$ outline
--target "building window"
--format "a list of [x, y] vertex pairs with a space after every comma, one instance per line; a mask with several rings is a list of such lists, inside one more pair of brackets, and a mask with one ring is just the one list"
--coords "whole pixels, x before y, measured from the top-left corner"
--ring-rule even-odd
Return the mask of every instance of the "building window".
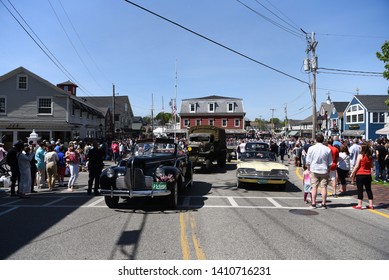
[[191, 103], [189, 106], [190, 108], [189, 109], [191, 113], [197, 112], [196, 111], [196, 104], [195, 103]]
[[72, 110], [72, 116], [76, 115], [75, 114], [75, 107], [73, 103]]
[[38, 114], [52, 114], [52, 99], [50, 98], [39, 98], [38, 101]]
[[235, 119], [234, 124], [235, 127], [240, 127], [240, 119]]
[[184, 125], [185, 127], [189, 127], [190, 126], [190, 122], [189, 119], [184, 119]]
[[222, 119], [222, 127], [227, 127], [227, 119]]
[[20, 90], [27, 90], [28, 88], [28, 76], [26, 75], [17, 75], [17, 89]]
[[[82, 118], [82, 114], [83, 112], [81, 108], [80, 107], [79, 113], [79, 117]], [[116, 121], [116, 120], [115, 119], [115, 121]]]
[[215, 103], [208, 103], [208, 112], [215, 112]]
[[234, 104], [232, 103], [228, 103], [227, 106], [227, 111], [230, 112], [234, 112]]
[[0, 96], [0, 114], [6, 114], [6, 97], [4, 96]]
[[214, 119], [209, 119], [208, 122], [209, 125], [214, 126]]
[[196, 126], [201, 125], [201, 119], [196, 119]]
[[355, 123], [360, 123], [364, 122], [364, 111], [362, 107], [358, 104], [348, 107], [350, 108], [347, 111], [346, 119], [346, 123], [352, 124]]
[[373, 112], [372, 115], [372, 123], [385, 123], [385, 113], [383, 112]]

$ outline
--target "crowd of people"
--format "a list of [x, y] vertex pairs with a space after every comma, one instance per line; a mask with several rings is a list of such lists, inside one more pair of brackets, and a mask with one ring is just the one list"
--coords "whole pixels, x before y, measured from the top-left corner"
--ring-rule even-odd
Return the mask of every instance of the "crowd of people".
[[[92, 187], [94, 195], [98, 195], [100, 173], [104, 167], [103, 160], [111, 160], [117, 164], [127, 151], [131, 149], [133, 142], [131, 139], [125, 140], [115, 140], [110, 143], [106, 142], [99, 143], [97, 140], [80, 141], [74, 140], [64, 144], [59, 138], [57, 141], [52, 141], [38, 140], [35, 144], [32, 140], [28, 143], [18, 142], [14, 144], [12, 148], [7, 151], [4, 149], [4, 145], [0, 142], [0, 162], [6, 162], [10, 168], [11, 178], [10, 192], [11, 196], [18, 196], [21, 198], [30, 198], [29, 194], [35, 192], [39, 189], [47, 188], [48, 191], [52, 191], [57, 187], [66, 187], [70, 193], [74, 190], [80, 171], [89, 171], [89, 176], [87, 194], [92, 195]], [[66, 175], [70, 177], [65, 185], [64, 179]]]
[[[311, 204], [312, 209], [318, 207], [316, 200], [318, 187], [321, 187], [322, 197], [321, 207], [326, 208], [327, 186], [332, 186], [334, 196], [343, 196], [347, 191], [347, 181], [349, 177], [350, 184], [356, 184], [358, 191], [358, 204], [354, 209], [362, 209], [363, 191], [365, 187], [369, 201], [369, 208], [374, 208], [371, 187], [372, 177], [377, 182], [389, 182], [389, 140], [385, 138], [380, 138], [375, 141], [363, 141], [359, 139], [340, 139], [336, 136], [326, 139], [320, 133], [313, 142], [311, 139], [280, 138], [266, 139], [257, 138], [227, 139], [228, 145], [235, 144], [238, 152], [244, 152], [246, 142], [268, 142], [270, 151], [275, 153], [280, 160], [304, 169], [303, 176], [304, 201]], [[23, 198], [29, 198], [28, 193], [35, 193], [37, 188], [46, 188], [50, 191], [57, 187], [65, 187], [64, 176], [69, 174], [69, 179], [66, 185], [68, 191], [73, 191], [80, 171], [89, 171], [89, 176], [87, 194], [98, 194], [100, 174], [104, 166], [103, 160], [110, 160], [117, 164], [127, 152], [131, 152], [135, 143], [135, 139], [115, 140], [111, 142], [85, 141], [72, 141], [64, 144], [59, 138], [57, 141], [41, 141], [26, 143], [18, 142], [7, 152], [3, 146], [0, 142], [0, 162], [5, 159], [11, 170], [11, 196], [19, 196]], [[185, 149], [187, 142], [184, 138], [179, 140], [179, 144]]]
[[[331, 137], [325, 139], [323, 135], [319, 134], [313, 142], [311, 139], [279, 138], [268, 139], [254, 138], [248, 138], [237, 140], [236, 145], [236, 150], [240, 152], [244, 150], [247, 142], [267, 142], [271, 151], [275, 153], [282, 163], [286, 162], [293, 164], [297, 167], [303, 167], [303, 177], [304, 203], [311, 203], [312, 208], [320, 207], [327, 208], [327, 189], [328, 185], [332, 187], [334, 197], [346, 195], [348, 182], [353, 185], [357, 185], [358, 203], [353, 209], [362, 209], [363, 191], [366, 191], [369, 202], [368, 209], [373, 209], [373, 194], [371, 190], [371, 184], [374, 177], [374, 182], [389, 182], [389, 140], [386, 138], [379, 138], [374, 141], [364, 141], [360, 139], [341, 139], [337, 136]], [[317, 192], [319, 187], [321, 187], [322, 200], [320, 205], [316, 204]], [[230, 143], [235, 140], [229, 139]]]

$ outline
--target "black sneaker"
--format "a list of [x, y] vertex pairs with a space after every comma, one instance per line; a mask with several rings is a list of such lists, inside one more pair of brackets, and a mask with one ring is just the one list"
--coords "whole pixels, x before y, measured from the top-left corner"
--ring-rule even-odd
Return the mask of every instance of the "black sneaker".
[[327, 205], [325, 204], [321, 204], [320, 207], [322, 209], [327, 209]]

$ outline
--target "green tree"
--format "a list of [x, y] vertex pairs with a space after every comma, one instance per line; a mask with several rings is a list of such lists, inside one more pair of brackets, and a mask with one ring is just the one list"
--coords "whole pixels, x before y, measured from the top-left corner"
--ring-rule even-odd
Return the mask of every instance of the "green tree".
[[[382, 52], [383, 53], [377, 52], [376, 53], [377, 58], [385, 63], [383, 75], [385, 79], [389, 80], [389, 41], [385, 41], [381, 48]], [[389, 107], [389, 97], [385, 102], [388, 107]], [[388, 95], [389, 93], [389, 87], [388, 89]]]
[[172, 118], [172, 114], [170, 113], [161, 112], [156, 115], [158, 116], [155, 116], [155, 119], [160, 121], [161, 125], [164, 125], [169, 122]]

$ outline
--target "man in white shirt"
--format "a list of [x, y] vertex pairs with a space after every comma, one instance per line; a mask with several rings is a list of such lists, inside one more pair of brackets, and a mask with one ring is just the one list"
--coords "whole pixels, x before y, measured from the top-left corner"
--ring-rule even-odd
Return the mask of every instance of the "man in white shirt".
[[316, 204], [317, 190], [319, 186], [321, 187], [322, 199], [322, 203], [321, 205], [323, 209], [327, 208], [326, 202], [327, 194], [327, 187], [329, 180], [329, 175], [330, 167], [332, 163], [332, 156], [330, 148], [324, 145], [323, 146], [324, 136], [320, 133], [316, 138], [316, 144], [310, 147], [309, 147], [306, 158], [306, 163], [308, 170], [312, 173], [310, 173], [312, 192], [312, 203], [311, 208], [316, 208]]
[[[350, 158], [350, 168], [351, 172], [353, 170], [356, 163], [356, 161], [360, 151], [360, 145], [358, 144], [359, 140], [355, 138], [353, 141], [353, 145], [349, 148]], [[352, 184], [356, 183], [352, 181], [351, 184]]]

